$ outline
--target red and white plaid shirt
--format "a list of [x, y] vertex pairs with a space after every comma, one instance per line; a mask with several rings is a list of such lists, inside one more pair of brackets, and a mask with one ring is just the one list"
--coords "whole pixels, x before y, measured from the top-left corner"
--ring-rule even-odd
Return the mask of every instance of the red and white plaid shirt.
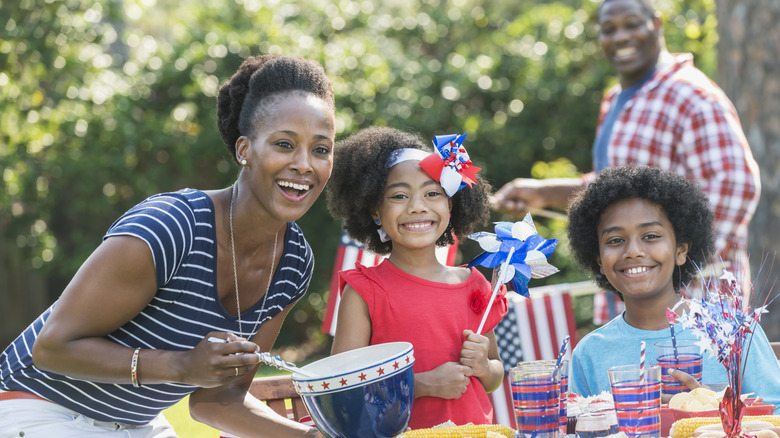
[[[609, 166], [644, 165], [671, 170], [701, 183], [714, 211], [716, 232], [716, 258], [746, 266], [748, 227], [758, 204], [760, 193], [759, 167], [753, 157], [734, 106], [722, 90], [694, 65], [690, 54], [673, 54], [674, 61], [671, 65], [659, 66], [654, 74], [625, 105], [615, 121], [608, 147]], [[618, 84], [608, 91], [600, 105], [599, 132], [605, 116], [621, 88]], [[586, 183], [595, 178], [595, 174], [588, 174], [585, 178]]]

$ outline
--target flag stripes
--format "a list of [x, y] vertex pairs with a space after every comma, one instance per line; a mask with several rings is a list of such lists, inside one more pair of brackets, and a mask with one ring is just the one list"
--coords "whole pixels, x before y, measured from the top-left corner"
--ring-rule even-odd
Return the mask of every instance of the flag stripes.
[[593, 307], [594, 311], [593, 318], [593, 323], [598, 326], [602, 325], [608, 322], [618, 315], [622, 313], [625, 307], [623, 301], [618, 298], [614, 293], [610, 292], [599, 291], [594, 294], [593, 299]]
[[338, 312], [338, 305], [340, 301], [339, 278], [338, 271], [355, 268], [356, 262], [359, 262], [365, 266], [372, 266], [378, 264], [383, 257], [379, 256], [368, 250], [361, 244], [351, 239], [347, 236], [346, 232], [342, 232], [341, 238], [333, 268], [330, 284], [330, 292], [325, 315], [322, 322], [321, 328], [323, 332], [328, 333], [332, 336], [335, 335], [336, 319]]
[[[499, 324], [495, 330], [505, 369], [515, 366], [516, 362], [557, 358], [563, 340], [566, 336], [570, 336], [570, 345], [565, 356], [570, 359], [570, 353], [577, 341], [576, 326], [571, 299], [569, 291], [552, 289], [532, 288], [529, 291], [531, 298], [526, 298], [514, 293], [508, 294], [509, 314]], [[516, 428], [511, 387], [506, 375], [501, 386], [489, 396], [494, 407], [494, 422], [501, 424]], [[504, 336], [510, 332], [518, 334], [513, 337]], [[507, 324], [517, 324], [516, 328], [508, 327]]]

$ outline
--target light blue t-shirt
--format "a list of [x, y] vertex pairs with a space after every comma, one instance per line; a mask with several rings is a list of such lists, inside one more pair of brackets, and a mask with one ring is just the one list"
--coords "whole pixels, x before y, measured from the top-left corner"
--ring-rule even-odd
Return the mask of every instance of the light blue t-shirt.
[[[576, 346], [572, 353], [572, 364], [569, 379], [571, 390], [584, 396], [599, 394], [603, 391], [610, 391], [608, 369], [613, 366], [635, 364], [639, 362], [641, 340], [646, 342], [646, 363], [651, 364], [657, 362], [654, 345], [657, 342], [671, 339], [669, 329], [654, 331], [640, 330], [626, 323], [623, 313], [608, 323], [585, 336]], [[742, 394], [752, 393], [762, 398], [764, 402], [775, 405], [775, 414], [780, 414], [780, 367], [777, 359], [765, 334], [760, 326], [756, 325], [745, 368]], [[702, 383], [707, 384], [724, 384], [728, 381], [725, 367], [714, 357], [705, 352], [703, 360], [703, 374]], [[674, 328], [677, 342], [698, 340], [691, 330], [686, 330], [678, 323]], [[746, 344], [751, 340], [748, 336]]]

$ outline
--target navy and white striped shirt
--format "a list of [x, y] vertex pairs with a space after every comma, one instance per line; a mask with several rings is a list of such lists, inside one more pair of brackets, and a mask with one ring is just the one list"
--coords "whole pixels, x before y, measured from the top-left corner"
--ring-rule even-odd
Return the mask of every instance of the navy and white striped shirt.
[[[152, 196], [129, 210], [112, 225], [103, 239], [119, 235], [135, 236], [145, 241], [151, 249], [156, 269], [158, 291], [152, 300], [140, 314], [105, 338], [127, 347], [181, 351], [193, 348], [210, 331], [226, 331], [250, 338], [255, 334], [255, 321], [265, 322], [302, 297], [310, 282], [314, 261], [311, 250], [300, 229], [294, 222], [287, 225], [282, 258], [275, 272], [265, 307], [262, 300], [241, 316], [243, 332], [239, 331], [237, 318], [227, 313], [219, 300], [216, 285], [216, 268], [217, 252], [213, 202], [204, 192], [186, 189]], [[99, 421], [111, 421], [134, 425], [146, 424], [162, 411], [199, 387], [174, 383], [145, 385], [136, 389], [130, 384], [110, 384], [90, 382], [40, 370], [33, 365], [31, 355], [32, 345], [56, 302], [18, 337], [0, 356], [0, 389], [28, 391]]]

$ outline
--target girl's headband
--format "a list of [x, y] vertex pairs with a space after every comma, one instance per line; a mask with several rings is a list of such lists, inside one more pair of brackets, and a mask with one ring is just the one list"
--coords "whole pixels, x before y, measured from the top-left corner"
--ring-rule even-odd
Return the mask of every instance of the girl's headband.
[[392, 152], [388, 161], [388, 169], [402, 162], [412, 160], [421, 161], [430, 155], [430, 153], [420, 149], [410, 148], [401, 148], [403, 149], [398, 149]]
[[462, 144], [467, 134], [453, 135], [435, 136], [434, 141], [435, 153], [431, 154], [420, 162], [420, 166], [435, 180], [439, 182], [449, 197], [453, 196], [456, 192], [467, 185], [470, 186], [477, 181], [476, 173], [482, 169], [474, 166]]
[[404, 161], [416, 160], [420, 162], [420, 167], [434, 179], [442, 185], [448, 197], [452, 197], [456, 192], [467, 185], [470, 186], [476, 182], [476, 173], [482, 169], [473, 165], [462, 143], [467, 134], [459, 135], [453, 135], [435, 136], [434, 141], [435, 153], [429, 153], [420, 149], [406, 148], [395, 150], [391, 155], [388, 162], [388, 169]]

